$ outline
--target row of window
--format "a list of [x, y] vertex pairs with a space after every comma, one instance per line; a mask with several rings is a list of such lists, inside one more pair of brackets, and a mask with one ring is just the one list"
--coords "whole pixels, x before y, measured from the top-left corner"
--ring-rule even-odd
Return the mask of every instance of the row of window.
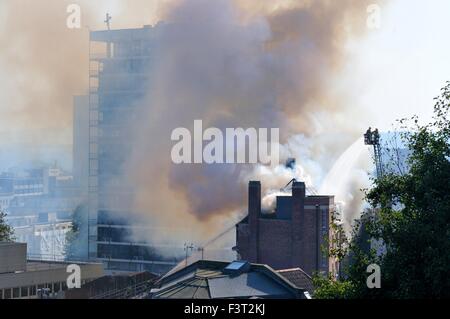
[[102, 244], [98, 244], [97, 249], [99, 258], [115, 259], [134, 260], [158, 261], [171, 262], [176, 263], [181, 259], [174, 256], [183, 256], [183, 248], [179, 247], [167, 248], [166, 250], [173, 256], [164, 256], [160, 254], [157, 250], [153, 248], [148, 246], [132, 245], [118, 245]]
[[[94, 110], [90, 119], [97, 120], [103, 124], [108, 125], [124, 125], [124, 123], [128, 123], [131, 121], [138, 119], [138, 113], [135, 107], [125, 107], [128, 105], [133, 105], [132, 101], [127, 101], [127, 104], [123, 107], [110, 108], [106, 111], [99, 112]], [[94, 113], [98, 112], [98, 114]]]
[[[140, 70], [144, 75], [133, 75], [133, 76], [129, 74], [130, 71], [127, 70], [125, 74], [112, 76], [106, 72], [100, 79], [99, 84], [99, 90], [110, 91], [123, 91], [121, 90], [130, 91], [137, 91], [137, 92], [145, 90], [148, 86], [148, 78], [145, 74], [145, 70], [139, 69], [135, 70], [135, 72]], [[115, 68], [110, 71], [115, 72]], [[132, 63], [130, 60], [130, 64]]]
[[129, 221], [127, 217], [125, 212], [121, 213], [116, 213], [116, 214], [103, 210], [99, 210], [98, 213], [98, 224], [115, 225], [129, 225]]
[[11, 200], [7, 199], [5, 200], [0, 200], [0, 207], [3, 206], [8, 206], [10, 201]]
[[[321, 234], [321, 238], [327, 238], [328, 234], [329, 220], [329, 214], [328, 209], [322, 209], [321, 216], [321, 228], [320, 232]], [[324, 270], [328, 268], [328, 255], [326, 255], [320, 254], [321, 266]]]
[[116, 242], [120, 242], [128, 240], [132, 235], [131, 229], [121, 228], [109, 228], [99, 227], [98, 230], [98, 241], [102, 241], [109, 242], [109, 241]]
[[152, 42], [147, 40], [131, 40], [114, 43], [111, 46], [114, 52], [113, 56], [115, 57], [146, 56], [150, 56], [154, 50], [154, 46]]
[[166, 273], [176, 265], [176, 263], [170, 264], [168, 265], [164, 264], [142, 263], [117, 262], [107, 261], [107, 269], [114, 270], [129, 271], [138, 272], [147, 271], [152, 273], [161, 275]]
[[[54, 295], [61, 291], [67, 290], [67, 286], [66, 282], [60, 282], [56, 283], [51, 283], [21, 287], [10, 288], [0, 289], [0, 299], [30, 299], [39, 297], [39, 293], [45, 291], [46, 294]], [[83, 280], [81, 284], [85, 284], [85, 280]]]
[[44, 192], [44, 189], [42, 188], [35, 188], [31, 189], [23, 189], [15, 190], [15, 194], [39, 194]]
[[114, 108], [125, 108], [132, 109], [136, 106], [136, 102], [142, 101], [142, 99], [146, 97], [148, 90], [144, 91], [116, 92], [113, 91], [109, 92], [104, 92], [98, 97], [98, 101], [99, 107], [101, 111], [108, 111]]

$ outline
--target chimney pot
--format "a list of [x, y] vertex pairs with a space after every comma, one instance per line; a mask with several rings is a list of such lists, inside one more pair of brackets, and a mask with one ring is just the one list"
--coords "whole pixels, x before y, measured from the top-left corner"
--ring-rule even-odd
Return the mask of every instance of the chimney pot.
[[249, 181], [248, 202], [248, 220], [250, 233], [249, 244], [249, 262], [258, 262], [258, 255], [259, 227], [259, 217], [261, 213], [261, 183], [258, 181]]

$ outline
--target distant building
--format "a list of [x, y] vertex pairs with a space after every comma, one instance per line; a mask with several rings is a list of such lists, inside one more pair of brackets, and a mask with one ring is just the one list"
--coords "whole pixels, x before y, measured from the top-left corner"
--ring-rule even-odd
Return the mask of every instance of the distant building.
[[257, 298], [266, 299], [308, 299], [310, 294], [305, 288], [297, 286], [288, 280], [278, 272], [266, 265], [258, 264], [254, 264], [244, 261], [236, 261], [231, 263], [214, 261], [201, 260], [182, 269], [168, 274], [156, 282], [148, 297], [152, 299], [253, 299]]
[[0, 203], [2, 208], [15, 215], [22, 215], [30, 212], [46, 212], [52, 207], [62, 212], [64, 210], [73, 211], [73, 203], [79, 203], [80, 201], [78, 188], [74, 185], [72, 176], [67, 174], [57, 167], [43, 167], [45, 168], [30, 169], [21, 171], [0, 173], [0, 199], [3, 199]]
[[14, 195], [10, 193], [0, 193], [0, 210], [2, 211], [6, 211], [8, 207], [9, 207], [11, 202], [14, 198]]
[[294, 181], [292, 185], [292, 196], [277, 196], [276, 212], [263, 214], [261, 210], [261, 185], [259, 181], [251, 181], [249, 185], [248, 216], [236, 225], [236, 249], [240, 257], [253, 263], [259, 263], [266, 264], [275, 269], [302, 268], [307, 274], [311, 275], [315, 272], [331, 273], [336, 274], [338, 270], [338, 264], [327, 255], [328, 240], [331, 234], [330, 225], [334, 208], [334, 196], [305, 196], [305, 183]]
[[21, 173], [23, 174], [7, 173], [2, 173], [0, 176], [0, 194], [5, 195], [14, 195], [14, 197], [31, 196], [36, 196], [43, 195], [46, 191], [45, 178], [43, 170], [33, 170], [26, 172]]
[[70, 290], [65, 293], [65, 299], [131, 299], [151, 289], [154, 283], [159, 277], [149, 272], [143, 272], [141, 273], [124, 273], [104, 276], [89, 282], [84, 285], [79, 289], [74, 289]]
[[[19, 226], [14, 226], [14, 235], [16, 240], [20, 242], [26, 242], [28, 249], [27, 253], [29, 258], [57, 261], [61, 261], [65, 259], [66, 239], [66, 235], [70, 230], [72, 225], [72, 221], [66, 221], [48, 220], [45, 222], [32, 222], [27, 225]], [[8, 222], [13, 225], [18, 220], [14, 218], [8, 218]]]
[[[152, 66], [155, 58], [154, 53], [160, 25], [135, 29], [94, 31], [90, 33], [90, 55], [89, 130], [89, 187], [88, 191], [89, 203], [89, 257], [94, 260], [102, 260], [110, 271], [148, 271], [154, 273], [164, 273], [176, 265], [177, 259], [161, 256], [149, 243], [133, 240], [133, 231], [135, 227], [146, 228], [149, 233], [155, 231], [151, 226], [141, 223], [133, 210], [134, 188], [129, 181], [129, 174], [125, 166], [132, 152], [133, 142], [133, 129], [138, 119], [141, 109], [146, 106], [142, 99], [147, 96]], [[183, 256], [183, 247], [178, 253]]]
[[17, 240], [28, 243], [28, 254], [37, 258], [47, 258], [53, 260], [64, 260], [64, 248], [66, 240], [66, 233], [70, 230], [72, 213], [81, 202], [79, 189], [74, 185], [72, 176], [53, 166], [22, 170], [12, 170], [0, 174], [0, 208], [7, 213], [7, 221], [14, 229]]
[[[49, 298], [62, 298], [67, 288], [67, 279], [70, 274], [66, 271], [69, 263], [27, 260], [26, 254], [28, 246], [24, 243], [0, 243], [0, 299], [34, 299], [45, 296]], [[103, 264], [85, 263], [77, 262], [81, 270], [81, 282], [82, 284], [103, 276]]]

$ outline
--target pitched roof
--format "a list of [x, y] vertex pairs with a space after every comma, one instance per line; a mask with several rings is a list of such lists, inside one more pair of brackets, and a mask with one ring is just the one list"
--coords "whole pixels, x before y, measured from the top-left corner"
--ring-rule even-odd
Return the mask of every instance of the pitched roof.
[[155, 293], [154, 297], [161, 299], [209, 299], [211, 298], [210, 294], [208, 290], [208, 284], [206, 278], [191, 277], [174, 285]]
[[245, 271], [234, 273], [227, 272], [225, 268], [230, 264], [226, 262], [208, 261], [201, 260], [180, 270], [163, 277], [156, 284], [156, 288], [152, 289], [151, 298], [197, 299], [234, 298], [303, 298], [303, 289], [300, 289], [290, 282], [267, 265], [249, 264]]
[[235, 277], [225, 276], [214, 278], [208, 280], [210, 293], [212, 298], [227, 298], [231, 297], [238, 298], [247, 298], [258, 297], [262, 298], [266, 297], [273, 298], [292, 298], [293, 294], [280, 284], [264, 274], [259, 272], [248, 272]]
[[312, 278], [300, 268], [291, 268], [293, 269], [278, 270], [277, 272], [282, 276], [292, 283], [297, 287], [305, 290], [311, 293], [315, 290], [314, 289]]

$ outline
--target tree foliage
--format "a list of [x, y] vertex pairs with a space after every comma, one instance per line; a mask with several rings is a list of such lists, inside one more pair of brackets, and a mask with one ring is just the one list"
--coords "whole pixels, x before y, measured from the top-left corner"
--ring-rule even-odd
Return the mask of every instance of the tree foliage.
[[[450, 298], [450, 292], [450, 117], [450, 81], [442, 90], [441, 96], [436, 99], [433, 121], [425, 125], [421, 125], [417, 116], [399, 121], [402, 141], [409, 150], [407, 161], [407, 171], [390, 171], [382, 177], [374, 180], [374, 186], [366, 192], [366, 199], [373, 209], [363, 216], [363, 224], [369, 237], [381, 241], [384, 248], [384, 253], [378, 255], [372, 250], [366, 251], [361, 248], [361, 236], [355, 236], [349, 245], [347, 257], [351, 260], [345, 271], [345, 276], [338, 281], [331, 281], [323, 278], [317, 281], [316, 296], [322, 298], [336, 298], [336, 294], [343, 298]], [[366, 285], [366, 266], [376, 262], [381, 268], [381, 289], [368, 289]]]
[[82, 259], [87, 258], [87, 218], [87, 206], [84, 204], [80, 204], [73, 213], [72, 218], [72, 223], [71, 228], [66, 235], [65, 255], [67, 259]]
[[341, 281], [335, 280], [331, 276], [327, 277], [324, 277], [317, 275], [313, 277], [313, 283], [314, 287], [318, 287], [314, 293], [314, 299], [348, 299], [353, 297], [354, 293], [354, 288], [351, 281]]
[[14, 239], [14, 232], [13, 228], [9, 225], [7, 223], [5, 219], [7, 215], [2, 211], [0, 211], [0, 242], [4, 241], [9, 242], [13, 241]]

